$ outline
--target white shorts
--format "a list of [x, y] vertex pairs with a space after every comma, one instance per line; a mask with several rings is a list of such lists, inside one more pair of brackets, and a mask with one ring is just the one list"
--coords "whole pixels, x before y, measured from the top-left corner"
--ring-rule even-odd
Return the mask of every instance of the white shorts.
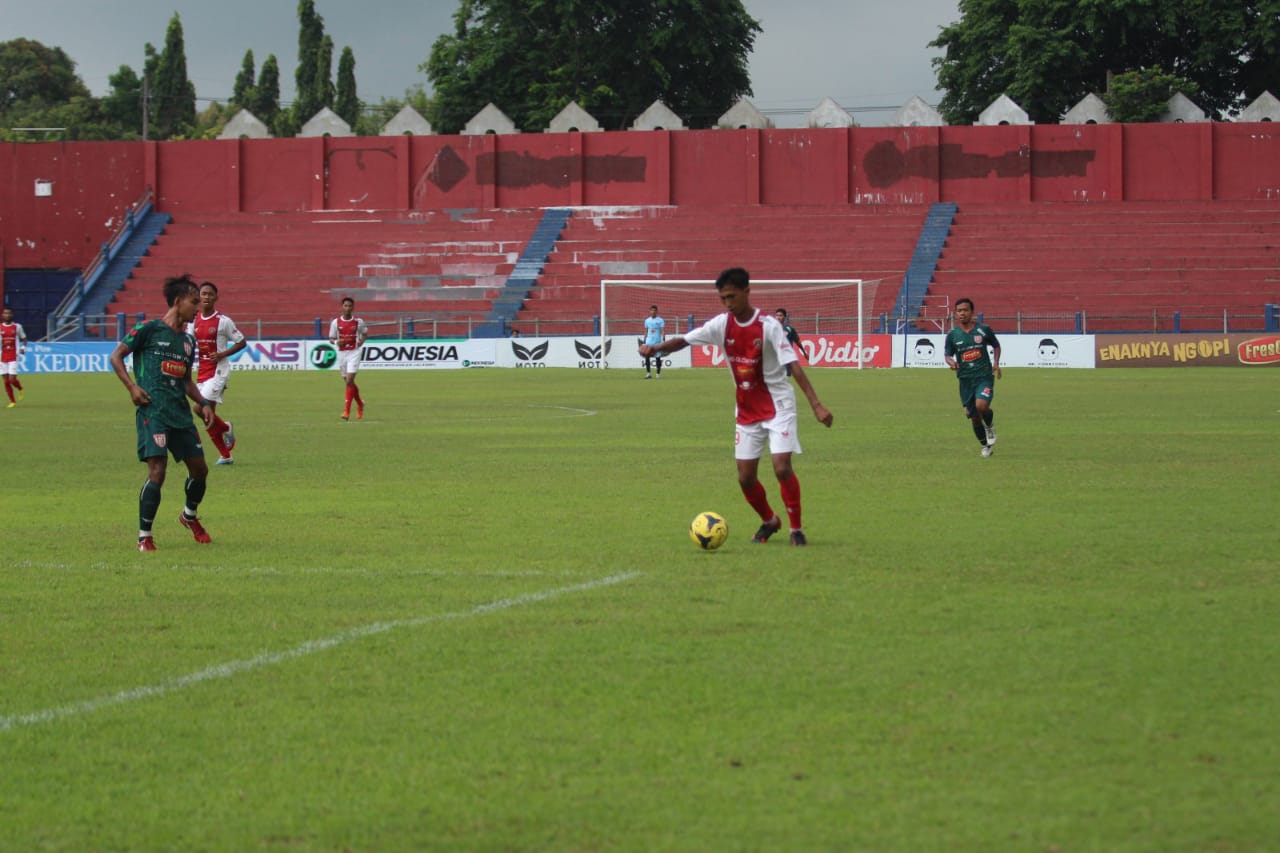
[[18, 361], [11, 361], [9, 362], [0, 362], [0, 375], [7, 375], [14, 376], [18, 375]]
[[360, 364], [360, 348], [343, 351], [338, 351], [336, 364], [341, 375], [345, 376], [350, 375], [354, 375], [358, 372]]
[[223, 396], [227, 383], [228, 377], [216, 375], [205, 382], [198, 383], [198, 389], [205, 400], [219, 404], [223, 403]]
[[798, 438], [796, 412], [792, 410], [778, 413], [773, 419], [745, 425], [737, 424], [735, 432], [735, 460], [751, 460], [760, 458], [767, 444], [770, 454], [793, 453], [803, 453]]

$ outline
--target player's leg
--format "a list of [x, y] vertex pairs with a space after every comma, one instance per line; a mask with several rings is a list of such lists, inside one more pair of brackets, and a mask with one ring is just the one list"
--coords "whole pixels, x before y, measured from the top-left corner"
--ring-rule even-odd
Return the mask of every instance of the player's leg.
[[800, 485], [792, 464], [793, 454], [802, 452], [799, 442], [796, 413], [792, 411], [778, 416], [768, 422], [771, 457], [775, 475], [779, 485], [790, 528], [790, 537], [792, 545], [806, 545], [807, 541], [803, 532]]
[[975, 393], [974, 404], [975, 416], [975, 433], [977, 426], [981, 426], [982, 432], [983, 456], [988, 458], [991, 454], [997, 439], [993, 425], [994, 416], [991, 408], [994, 392], [994, 379], [986, 379], [980, 382]]
[[184, 484], [185, 505], [179, 517], [180, 524], [191, 531], [196, 542], [207, 543], [212, 540], [198, 518], [198, 508], [205, 495], [207, 485], [208, 467], [199, 444], [197, 432], [193, 426], [190, 430], [172, 431], [169, 435], [175, 459], [184, 462], [187, 468], [188, 475]]
[[348, 420], [350, 416], [350, 410], [355, 397], [354, 382], [355, 376], [346, 372], [344, 368], [343, 378], [345, 385], [344, 410], [342, 416], [343, 420]]
[[167, 466], [167, 459], [162, 449], [159, 456], [149, 456], [144, 460], [147, 464], [147, 477], [139, 493], [139, 518], [138, 551], [154, 551], [153, 527], [161, 501], [162, 487], [166, 476]]
[[645, 379], [651, 378], [651, 357], [645, 357], [644, 359]]
[[762, 543], [781, 528], [781, 520], [770, 505], [765, 487], [758, 478], [759, 459], [766, 446], [767, 433], [761, 424], [736, 425], [735, 438], [735, 455], [740, 489], [748, 503], [757, 513], [763, 523], [751, 541]]
[[24, 396], [23, 391], [23, 386], [20, 380], [18, 372], [18, 363], [14, 362], [11, 366], [10, 370], [9, 381], [16, 392], [16, 397], [18, 402], [22, 401]]
[[3, 365], [3, 376], [5, 392], [9, 400], [9, 406], [13, 407], [15, 404], [14, 390], [12, 386], [12, 378], [9, 371], [9, 364]]

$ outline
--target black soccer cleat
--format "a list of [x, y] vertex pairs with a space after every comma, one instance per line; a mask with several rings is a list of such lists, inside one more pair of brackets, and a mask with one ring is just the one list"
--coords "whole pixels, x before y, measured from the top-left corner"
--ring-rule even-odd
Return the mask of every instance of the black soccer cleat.
[[770, 537], [781, 529], [782, 523], [780, 518], [775, 517], [772, 521], [761, 525], [752, 538], [752, 543], [766, 543]]
[[807, 546], [807, 540], [803, 531], [799, 530], [792, 530], [790, 533], [790, 544], [793, 546]]

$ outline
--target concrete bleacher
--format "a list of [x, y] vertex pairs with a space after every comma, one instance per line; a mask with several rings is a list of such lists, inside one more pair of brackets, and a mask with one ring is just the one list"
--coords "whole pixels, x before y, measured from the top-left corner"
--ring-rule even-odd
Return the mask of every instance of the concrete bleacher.
[[540, 218], [540, 211], [489, 210], [481, 212], [333, 212], [182, 215], [175, 217], [109, 304], [107, 312], [160, 314], [162, 280], [176, 274], [189, 273], [199, 281], [212, 280], [220, 286], [221, 305], [247, 334], [266, 337], [311, 336], [315, 325], [304, 321], [308, 316], [327, 318], [336, 315], [341, 298], [350, 295], [375, 334], [400, 335], [408, 317], [438, 336], [466, 335], [490, 310]]
[[[725, 267], [742, 266], [749, 270], [753, 279], [854, 278], [882, 280], [865, 312], [871, 317], [891, 310], [928, 209], [925, 205], [878, 206], [831, 205], [827, 206], [624, 207], [576, 209], [544, 268], [538, 284], [514, 322], [523, 334], [590, 334], [599, 311], [601, 278], [714, 280]], [[673, 316], [685, 313], [681, 306], [668, 304], [662, 309]], [[611, 316], [611, 330], [620, 328]], [[643, 313], [630, 319], [640, 323]]]
[[1262, 329], [1264, 304], [1280, 301], [1280, 206], [1270, 202], [1184, 201], [992, 205], [961, 204], [928, 291], [941, 302], [969, 296], [987, 320], [998, 316], [1006, 329], [1012, 319], [1026, 319], [1032, 329], [1047, 328], [1047, 315], [1081, 315], [1087, 332], [1145, 329], [1155, 331], [1222, 329], [1225, 314], [1232, 330]]

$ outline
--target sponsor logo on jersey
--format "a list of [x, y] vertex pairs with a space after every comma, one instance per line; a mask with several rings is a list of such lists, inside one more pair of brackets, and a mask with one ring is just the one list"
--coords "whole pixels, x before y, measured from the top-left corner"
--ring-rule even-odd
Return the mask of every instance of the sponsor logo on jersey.
[[162, 433], [152, 434], [153, 443], [158, 447], [162, 449], [166, 447], [167, 437], [166, 433]]
[[984, 350], [980, 349], [973, 349], [962, 352], [961, 361], [970, 362], [976, 361], [983, 357]]
[[187, 365], [185, 362], [172, 360], [163, 360], [160, 364], [161, 372], [168, 376], [178, 378], [184, 378], [187, 374]]

